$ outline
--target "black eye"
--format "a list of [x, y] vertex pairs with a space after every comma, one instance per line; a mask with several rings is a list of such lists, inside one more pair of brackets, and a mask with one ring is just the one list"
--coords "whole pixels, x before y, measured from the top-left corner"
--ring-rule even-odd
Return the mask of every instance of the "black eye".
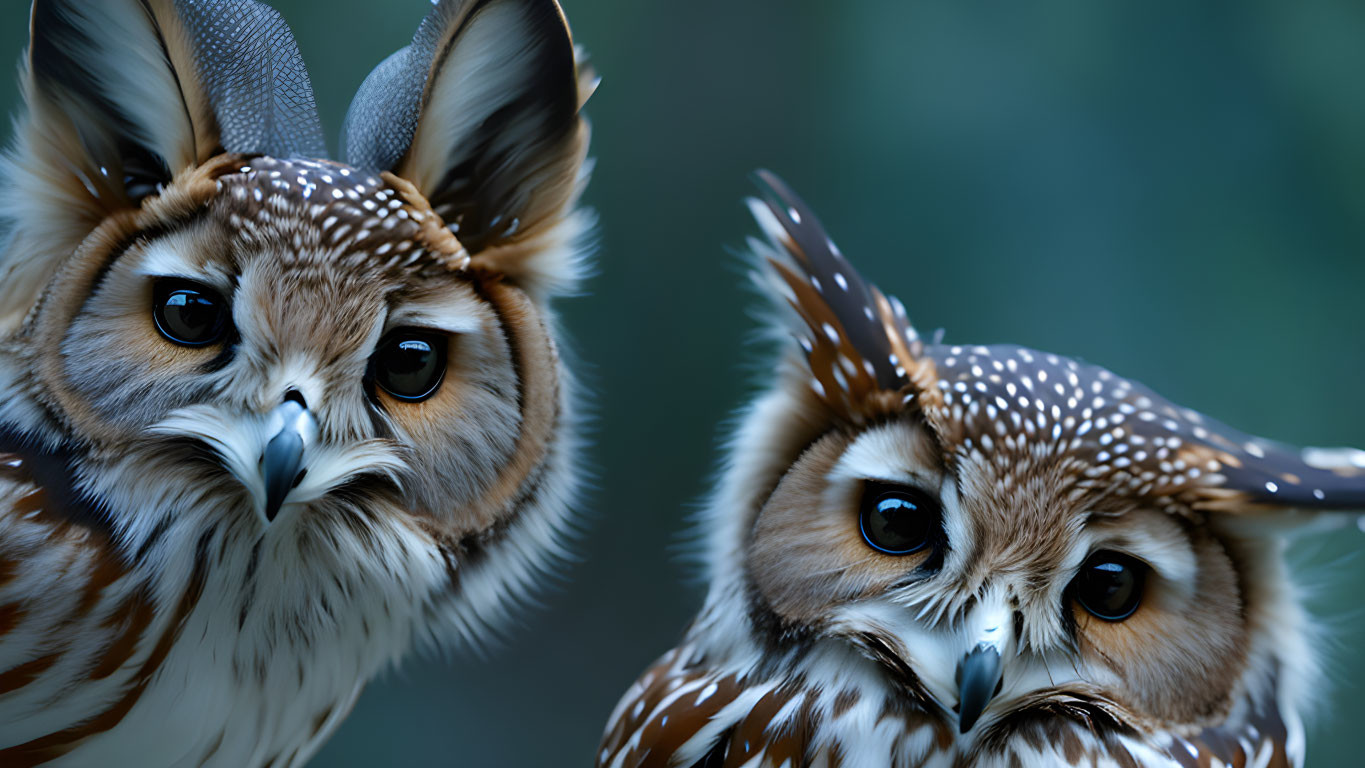
[[154, 288], [154, 321], [159, 332], [167, 339], [176, 344], [191, 347], [205, 346], [221, 340], [225, 334], [228, 314], [226, 303], [216, 292], [205, 286], [185, 280], [168, 279], [158, 281]]
[[400, 400], [415, 402], [429, 398], [438, 390], [445, 374], [447, 365], [448, 336], [440, 333], [418, 329], [400, 328], [390, 333], [381, 343], [372, 360], [373, 380], [387, 392]]
[[1090, 613], [1103, 620], [1116, 622], [1126, 619], [1135, 612], [1142, 598], [1148, 566], [1140, 560], [1124, 554], [1108, 550], [1095, 552], [1088, 558], [1073, 581], [1071, 588], [1076, 601]]
[[914, 488], [877, 483], [866, 483], [862, 497], [859, 523], [864, 540], [873, 548], [887, 554], [898, 555], [911, 554], [922, 550], [931, 543], [940, 528], [941, 512], [938, 503], [927, 494]]

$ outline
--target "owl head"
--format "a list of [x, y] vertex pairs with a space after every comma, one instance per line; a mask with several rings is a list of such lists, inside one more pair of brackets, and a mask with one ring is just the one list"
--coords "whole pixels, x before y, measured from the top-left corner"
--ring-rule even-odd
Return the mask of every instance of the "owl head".
[[941, 345], [919, 337], [900, 302], [865, 281], [831, 241], [812, 212], [775, 177], [761, 173], [765, 195], [749, 204], [768, 239], [754, 242], [761, 288], [778, 306], [786, 349], [776, 380], [744, 416], [704, 522], [711, 589], [685, 641], [628, 693], [608, 731], [608, 755], [625, 755], [620, 765], [651, 765], [641, 750], [672, 745], [675, 764], [752, 764], [873, 765], [1286, 765], [1300, 762], [1304, 738], [1299, 713], [1313, 670], [1311, 636], [1282, 558], [1283, 533], [1329, 509], [1365, 509], [1365, 451], [1299, 450], [1240, 433], [1095, 365], [1014, 346]]
[[421, 561], [437, 572], [456, 571], [477, 612], [499, 613], [504, 582], [519, 583], [547, 550], [558, 546], [574, 485], [569, 384], [557, 351], [550, 300], [575, 285], [587, 220], [574, 206], [585, 179], [586, 126], [578, 113], [592, 82], [578, 65], [563, 15], [554, 0], [439, 1], [408, 46], [383, 62], [365, 82], [348, 113], [344, 161], [328, 159], [308, 78], [289, 29], [275, 11], [253, 0], [35, 0], [22, 76], [26, 108], [3, 166], [0, 205], [8, 229], [0, 255], [0, 420], [5, 440], [42, 459], [30, 462], [64, 498], [64, 513], [109, 534], [129, 558], [155, 557], [168, 542], [203, 537], [208, 549], [289, 563], [321, 563], [345, 572], [362, 559], [376, 572], [399, 571], [393, 548], [421, 541]]

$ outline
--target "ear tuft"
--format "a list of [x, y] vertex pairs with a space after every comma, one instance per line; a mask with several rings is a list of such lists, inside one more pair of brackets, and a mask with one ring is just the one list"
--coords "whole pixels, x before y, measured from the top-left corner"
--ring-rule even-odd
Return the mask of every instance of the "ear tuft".
[[570, 212], [583, 184], [588, 131], [578, 112], [586, 96], [580, 86], [596, 83], [589, 69], [580, 70], [562, 11], [554, 0], [440, 0], [420, 26], [412, 44], [389, 57], [366, 79], [348, 112], [345, 155], [349, 163], [370, 170], [389, 171], [412, 182], [448, 224], [479, 265], [524, 284], [553, 284], [571, 281], [573, 243], [580, 223]]
[[308, 73], [291, 29], [276, 10], [253, 0], [179, 0], [178, 4], [192, 35], [198, 70], [218, 122], [222, 149], [235, 154], [261, 154], [281, 158], [326, 158], [327, 150]]
[[[34, 128], [52, 135], [51, 142], [64, 139], [63, 158], [91, 194], [111, 209], [132, 202], [125, 194], [124, 178], [129, 176], [138, 187], [151, 181], [168, 182], [175, 171], [195, 163], [198, 143], [215, 137], [212, 113], [202, 95], [182, 90], [172, 57], [185, 54], [186, 30], [163, 26], [177, 21], [174, 17], [158, 20], [150, 7], [131, 0], [100, 3], [79, 3], [68, 0], [36, 0], [32, 10], [26, 94]], [[193, 66], [189, 60], [182, 60], [182, 66]]]
[[906, 317], [903, 306], [893, 297], [888, 299], [843, 256], [811, 210], [782, 180], [768, 171], [758, 171], [755, 177], [764, 199], [749, 199], [749, 208], [770, 242], [750, 241], [764, 266], [757, 282], [778, 302], [790, 309], [791, 328], [804, 355], [814, 393], [839, 417], [855, 422], [905, 408], [909, 392], [933, 390], [932, 383], [920, 379], [932, 375], [933, 364], [923, 357], [924, 345]]
[[222, 153], [325, 156], [325, 149], [308, 79], [289, 29], [277, 12], [253, 0], [34, 0], [23, 86], [28, 113], [17, 125], [17, 139], [0, 168], [0, 214], [11, 231], [0, 259], [0, 332], [14, 329], [59, 263], [106, 217], [134, 209], [178, 174]]

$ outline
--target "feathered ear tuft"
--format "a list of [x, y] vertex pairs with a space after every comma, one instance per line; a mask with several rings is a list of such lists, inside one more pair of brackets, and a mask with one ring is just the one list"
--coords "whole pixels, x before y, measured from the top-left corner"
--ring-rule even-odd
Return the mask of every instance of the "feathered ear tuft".
[[1224, 513], [1365, 510], [1365, 451], [1348, 448], [1296, 448], [1245, 434], [1165, 399], [1144, 386], [1095, 366], [1013, 346], [965, 347], [924, 344], [907, 321], [902, 305], [865, 281], [839, 251], [808, 207], [776, 176], [758, 172], [763, 198], [748, 203], [770, 242], [751, 242], [763, 265], [757, 281], [787, 309], [791, 327], [804, 358], [806, 377], [790, 378], [835, 417], [853, 425], [898, 412], [918, 412], [937, 435], [947, 456], [969, 443], [992, 445], [997, 453], [1013, 452], [1017, 463], [1066, 458], [1090, 468], [1076, 485], [1105, 498], [1116, 491], [1147, 498], [1153, 506], [1183, 513]]
[[326, 158], [327, 149], [317, 111], [311, 83], [292, 31], [277, 11], [255, 0], [178, 0], [178, 6], [190, 33], [200, 81], [217, 120], [221, 149], [234, 154], [258, 154], [281, 158]]
[[12, 231], [0, 261], [0, 332], [12, 330], [28, 310], [39, 289], [64, 257], [110, 214], [135, 209], [179, 173], [224, 152], [325, 156], [311, 90], [290, 31], [276, 12], [251, 0], [34, 0], [23, 86], [28, 112], [18, 125], [18, 139], [4, 162], [0, 209]]
[[916, 396], [936, 392], [932, 361], [923, 355], [924, 347], [898, 299], [886, 297], [845, 259], [810, 209], [774, 174], [760, 170], [755, 176], [764, 198], [748, 200], [751, 212], [767, 236], [770, 244], [752, 243], [766, 268], [758, 282], [793, 311], [793, 331], [811, 375], [809, 384], [816, 396], [841, 418], [857, 423], [880, 415], [917, 407]]
[[574, 47], [561, 10], [554, 0], [440, 0], [421, 25], [412, 44], [387, 59], [365, 80], [348, 113], [345, 137], [347, 162], [369, 170], [388, 171], [412, 183], [456, 234], [478, 268], [497, 272], [528, 288], [554, 290], [575, 280], [574, 241], [586, 222], [570, 213], [583, 187], [588, 131], [578, 112], [593, 84], [591, 75], [580, 75]]

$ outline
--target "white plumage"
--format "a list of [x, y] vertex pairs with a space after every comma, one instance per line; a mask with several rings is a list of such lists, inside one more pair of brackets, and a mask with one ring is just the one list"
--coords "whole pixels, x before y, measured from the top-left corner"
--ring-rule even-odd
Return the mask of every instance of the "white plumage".
[[1014, 346], [945, 345], [918, 337], [899, 302], [867, 283], [827, 236], [813, 213], [775, 177], [763, 173], [764, 199], [749, 204], [768, 239], [754, 242], [760, 285], [778, 307], [787, 341], [774, 383], [745, 411], [702, 521], [709, 586], [704, 604], [682, 639], [627, 691], [608, 721], [596, 764], [611, 768], [1047, 766], [1290, 768], [1304, 764], [1304, 714], [1317, 681], [1316, 638], [1283, 555], [1292, 530], [1337, 511], [1365, 509], [1365, 478], [1352, 449], [1297, 449], [1242, 434], [1097, 366]]
[[[587, 144], [575, 51], [554, 0], [444, 1], [437, 3], [407, 53], [409, 69], [377, 75], [385, 92], [412, 95], [404, 116], [379, 110], [362, 94], [352, 112], [351, 164], [326, 159], [298, 49], [276, 12], [251, 0], [37, 0], [25, 77], [28, 112], [4, 164], [7, 235], [0, 264], [0, 765], [295, 766], [303, 764], [344, 718], [367, 681], [415, 648], [482, 643], [567, 551], [578, 475], [572, 379], [558, 356], [551, 301], [579, 278], [584, 215], [575, 211]], [[512, 141], [513, 157], [471, 132], [485, 131]], [[445, 70], [472, 57], [482, 64], [450, 80]], [[447, 128], [468, 141], [456, 155]], [[498, 99], [519, 93], [514, 110]]]

